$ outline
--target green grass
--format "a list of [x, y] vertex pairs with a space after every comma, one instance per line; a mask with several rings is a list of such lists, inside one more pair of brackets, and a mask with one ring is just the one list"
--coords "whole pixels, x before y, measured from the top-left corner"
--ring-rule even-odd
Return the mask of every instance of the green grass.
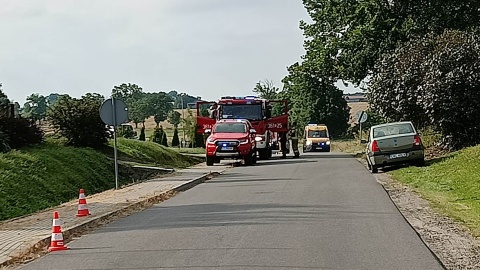
[[410, 186], [428, 200], [443, 213], [457, 220], [462, 222], [471, 229], [475, 236], [480, 236], [480, 145], [475, 147], [469, 148], [450, 154], [445, 157], [430, 161], [430, 165], [426, 167], [412, 167], [404, 168], [391, 172], [395, 179]]
[[207, 151], [203, 148], [170, 148], [173, 150], [179, 153], [188, 154], [205, 154], [205, 151]]
[[366, 145], [360, 143], [359, 140], [332, 140], [331, 145], [331, 150], [334, 152], [341, 152], [355, 154], [359, 152], [365, 152]]
[[[69, 201], [78, 197], [79, 188], [85, 189], [87, 195], [104, 191], [115, 187], [114, 174], [113, 151], [112, 147], [106, 147], [102, 152], [91, 149], [62, 146], [64, 141], [48, 138], [45, 144], [37, 146], [25, 148], [0, 155], [0, 221], [36, 212]], [[119, 160], [126, 159], [131, 162], [152, 164], [169, 168], [183, 168], [202, 161], [202, 159], [183, 155], [157, 144], [133, 140], [119, 139]], [[131, 183], [132, 177], [130, 169], [125, 168], [120, 175], [120, 184]]]
[[[153, 142], [126, 139], [120, 138], [118, 142], [119, 159], [130, 161], [146, 163], [147, 164], [153, 164], [167, 168], [184, 168], [196, 163], [203, 161], [199, 158], [181, 155], [177, 152], [176, 148], [168, 148]], [[109, 144], [113, 146], [113, 141]]]
[[61, 146], [48, 142], [42, 145], [14, 151], [4, 154], [0, 154], [0, 220], [11, 218], [27, 214], [63, 203], [78, 196], [78, 189], [83, 188], [91, 194], [114, 187], [113, 162], [103, 154], [90, 149], [80, 149]]

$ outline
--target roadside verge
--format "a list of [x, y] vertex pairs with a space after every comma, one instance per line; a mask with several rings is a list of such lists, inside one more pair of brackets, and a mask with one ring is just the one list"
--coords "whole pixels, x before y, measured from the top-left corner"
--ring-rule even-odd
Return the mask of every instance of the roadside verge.
[[88, 206], [92, 215], [81, 218], [76, 218], [78, 201], [72, 201], [44, 211], [20, 218], [7, 221], [0, 223], [0, 268], [26, 263], [48, 253], [47, 248], [50, 243], [52, 212], [59, 211], [65, 244], [99, 227], [121, 218], [143, 210], [153, 205], [173, 197], [179, 193], [189, 189], [214, 177], [219, 175], [229, 168], [228, 166], [216, 166], [207, 168], [202, 164], [187, 169], [181, 170], [165, 177], [146, 181], [117, 190], [110, 190], [87, 197]]

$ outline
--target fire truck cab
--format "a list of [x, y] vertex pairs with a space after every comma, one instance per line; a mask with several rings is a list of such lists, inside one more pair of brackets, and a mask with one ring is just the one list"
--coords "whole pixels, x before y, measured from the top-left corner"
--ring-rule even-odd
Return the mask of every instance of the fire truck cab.
[[[256, 147], [260, 159], [269, 159], [272, 155], [272, 140], [274, 133], [288, 132], [288, 110], [287, 101], [283, 100], [269, 100], [258, 98], [254, 96], [237, 97], [231, 96], [226, 96], [221, 98], [218, 102], [205, 102], [201, 101], [197, 102], [197, 132], [204, 133], [206, 129], [211, 129], [215, 122], [224, 119], [245, 119], [249, 121], [256, 131]], [[278, 116], [272, 117], [272, 105], [280, 102], [284, 111]], [[200, 111], [201, 107], [209, 104], [209, 116], [202, 116]]]

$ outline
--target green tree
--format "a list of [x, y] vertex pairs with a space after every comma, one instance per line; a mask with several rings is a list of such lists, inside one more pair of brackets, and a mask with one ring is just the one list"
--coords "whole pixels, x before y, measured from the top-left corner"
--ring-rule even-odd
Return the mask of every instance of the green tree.
[[27, 101], [24, 106], [23, 116], [27, 118], [29, 118], [35, 121], [39, 121], [45, 118], [46, 117], [47, 109], [47, 98], [42, 95], [37, 94], [33, 94], [27, 97]]
[[53, 93], [49, 94], [46, 98], [47, 106], [51, 106], [55, 104], [55, 102], [59, 99], [61, 95], [60, 95], [57, 93]]
[[257, 83], [253, 90], [254, 93], [258, 94], [259, 97], [262, 98], [269, 100], [273, 100], [276, 99], [279, 92], [279, 88], [274, 86], [273, 82], [269, 80], [265, 79], [267, 80], [257, 82]]
[[171, 143], [172, 147], [177, 147], [181, 144], [180, 143], [178, 132], [178, 129], [175, 127], [173, 136], [172, 141]]
[[183, 125], [185, 130], [185, 134], [188, 139], [188, 141], [189, 139], [191, 144], [194, 139], [195, 139], [196, 129], [196, 118], [192, 116], [194, 115], [190, 109], [187, 109], [187, 115], [183, 120]]
[[295, 121], [300, 125], [305, 125], [309, 123], [325, 124], [329, 127], [330, 133], [334, 137], [342, 135], [346, 133], [348, 128], [349, 110], [347, 103], [343, 98], [343, 92], [336, 87], [333, 81], [324, 77], [314, 76], [315, 72], [306, 67], [297, 63], [289, 67], [289, 74], [283, 79], [284, 89], [280, 94], [281, 99], [286, 99], [290, 101], [290, 121]]
[[150, 115], [149, 108], [149, 104], [148, 97], [145, 95], [138, 99], [129, 99], [128, 101], [129, 113], [129, 117], [131, 121], [135, 123], [135, 128], [138, 128], [138, 124], [140, 123], [144, 123], [146, 118], [147, 119]]
[[0, 131], [0, 153], [4, 153], [10, 151], [11, 149], [9, 143], [9, 139], [8, 135]]
[[369, 0], [365, 1], [355, 0], [350, 1], [336, 0], [302, 0], [313, 22], [309, 24], [303, 21], [300, 24], [306, 38], [305, 44], [306, 54], [304, 58], [306, 62], [310, 62], [315, 69], [332, 78], [339, 78], [352, 81], [358, 84], [368, 76], [376, 72], [374, 67], [380, 56], [413, 37], [424, 35], [431, 32], [440, 33], [445, 29], [456, 29], [465, 30], [472, 26], [478, 26], [480, 21], [480, 2], [476, 0], [439, 0], [435, 1], [423, 0], [414, 1], [410, 0], [397, 0], [387, 1]]
[[65, 95], [60, 98], [48, 113], [47, 118], [58, 133], [67, 139], [67, 145], [82, 147], [87, 147], [98, 148], [103, 146], [107, 141], [107, 135], [105, 125], [101, 119], [99, 113], [99, 109], [104, 99], [102, 95], [89, 93], [78, 99]]
[[139, 140], [144, 141], [146, 140], [145, 131], [145, 127], [142, 127], [141, 130], [139, 137]]
[[195, 145], [195, 147], [201, 148], [205, 148], [205, 140], [204, 135], [196, 132], [194, 136], [195, 140], [194, 139]]
[[396, 120], [411, 120], [421, 127], [433, 127], [434, 131], [441, 133], [443, 137], [442, 142], [444, 146], [454, 149], [480, 144], [480, 108], [476, 102], [480, 97], [480, 47], [480, 28], [475, 31], [469, 31], [447, 30], [439, 35], [434, 34], [425, 36], [404, 44], [389, 54], [385, 55], [379, 63], [382, 72], [373, 77], [369, 97], [373, 110], [377, 111], [385, 118]]
[[175, 111], [172, 110], [168, 115], [168, 119], [169, 123], [173, 125], [175, 129], [177, 129], [179, 124], [180, 124], [181, 120], [181, 114], [179, 112]]
[[164, 131], [161, 144], [164, 146], [168, 147], [168, 139], [166, 134]]
[[167, 119], [168, 113], [172, 110], [173, 106], [172, 104], [173, 100], [166, 93], [162, 92], [157, 92], [159, 93], [148, 93], [147, 95], [149, 106], [148, 105], [149, 111], [149, 115], [150, 115], [154, 116], [154, 120], [158, 128], [159, 124]]
[[115, 98], [124, 100], [126, 103], [130, 99], [134, 99], [134, 100], [142, 98], [143, 94], [143, 88], [135, 84], [128, 83], [123, 83], [123, 84], [116, 86], [113, 87], [112, 92], [112, 96]]
[[[174, 101], [174, 108], [178, 109], [187, 108], [189, 103], [194, 103], [199, 99], [196, 97], [194, 97], [185, 93], [181, 93], [180, 95], [179, 93]], [[183, 103], [183, 108], [182, 105], [182, 101]]]
[[160, 129], [160, 127], [155, 127], [153, 134], [151, 136], [151, 141], [156, 143], [161, 144], [161, 143], [163, 136], [163, 130]]
[[4, 118], [8, 117], [8, 110], [10, 102], [6, 94], [3, 93], [2, 87], [2, 83], [0, 83], [0, 118]]

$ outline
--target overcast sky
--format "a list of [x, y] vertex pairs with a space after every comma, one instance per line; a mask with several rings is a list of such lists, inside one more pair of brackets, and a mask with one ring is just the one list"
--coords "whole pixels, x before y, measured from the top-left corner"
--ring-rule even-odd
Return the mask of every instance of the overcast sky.
[[32, 93], [48, 94], [54, 92], [79, 97], [88, 92], [96, 92], [108, 96], [113, 86], [123, 83], [136, 83], [147, 92], [176, 90], [180, 93], [184, 92], [210, 100], [218, 99], [220, 95], [248, 95], [257, 81], [265, 79], [272, 80], [281, 88], [281, 79], [287, 74], [286, 67], [298, 61], [304, 53], [302, 32], [299, 28], [299, 20], [310, 20], [301, 0], [100, 0], [71, 1], [67, 0], [0, 0], [0, 79], [4, 91], [10, 98], [23, 104], [25, 97]]

